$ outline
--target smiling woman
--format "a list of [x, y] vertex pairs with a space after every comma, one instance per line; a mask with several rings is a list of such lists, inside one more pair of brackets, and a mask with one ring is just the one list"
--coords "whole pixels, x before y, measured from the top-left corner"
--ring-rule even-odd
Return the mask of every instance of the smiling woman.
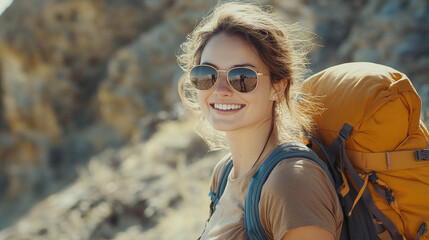
[[178, 60], [185, 72], [179, 82], [179, 92], [183, 103], [202, 123], [198, 129], [200, 134], [212, 148], [227, 148], [231, 153], [218, 163], [213, 172], [210, 193], [212, 198], [211, 213], [200, 239], [327, 239], [339, 239], [342, 223], [342, 211], [335, 191], [327, 175], [316, 163], [304, 158], [286, 158], [276, 165], [263, 186], [259, 202], [259, 210], [254, 210], [263, 229], [262, 238], [251, 236], [248, 223], [247, 193], [252, 176], [256, 176], [259, 167], [279, 149], [294, 145], [306, 148], [303, 142], [303, 133], [311, 131], [311, 122], [307, 114], [317, 111], [317, 107], [311, 109], [304, 106], [318, 106], [314, 103], [304, 104], [296, 100], [300, 93], [296, 90], [306, 70], [306, 50], [302, 51], [303, 44], [309, 41], [295, 38], [302, 35], [296, 27], [284, 24], [276, 15], [256, 5], [230, 2], [220, 4], [198, 25], [181, 46], [183, 51]]

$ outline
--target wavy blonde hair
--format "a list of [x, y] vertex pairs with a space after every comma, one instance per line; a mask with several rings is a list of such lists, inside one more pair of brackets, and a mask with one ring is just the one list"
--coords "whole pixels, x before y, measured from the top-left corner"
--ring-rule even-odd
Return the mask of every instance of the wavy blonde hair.
[[304, 130], [308, 132], [312, 130], [311, 118], [309, 112], [310, 108], [304, 108], [304, 106], [313, 106], [313, 104], [302, 104], [307, 98], [300, 97], [299, 86], [308, 70], [307, 66], [308, 61], [306, 56], [312, 45], [312, 39], [315, 35], [305, 31], [296, 24], [292, 25], [285, 24], [283, 20], [269, 8], [264, 9], [256, 4], [237, 2], [218, 3], [210, 14], [204, 18], [188, 36], [186, 41], [181, 46], [181, 53], [178, 57], [178, 63], [185, 73], [181, 77], [178, 84], [179, 94], [184, 105], [199, 121], [195, 129], [207, 143], [212, 150], [228, 148], [224, 134], [212, 128], [202, 114], [197, 96], [197, 90], [190, 84], [189, 71], [194, 66], [200, 64], [201, 56], [205, 46], [212, 37], [220, 33], [239, 36], [255, 48], [263, 61], [269, 68], [272, 85], [286, 79], [288, 83], [283, 95], [274, 103], [273, 116], [274, 131], [283, 141], [297, 141], [302, 142]]

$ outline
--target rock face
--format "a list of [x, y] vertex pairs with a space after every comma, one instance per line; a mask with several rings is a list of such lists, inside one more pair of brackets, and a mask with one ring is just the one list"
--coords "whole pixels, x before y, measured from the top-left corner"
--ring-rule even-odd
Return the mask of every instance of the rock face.
[[28, 2], [16, 1], [0, 18], [0, 86], [1, 91], [0, 106], [1, 113], [0, 118], [0, 195], [4, 196], [0, 202], [0, 214], [5, 217], [0, 217], [0, 229], [21, 212], [25, 212], [33, 202], [56, 190], [76, 177], [75, 165], [85, 164], [91, 155], [108, 147], [116, 147], [128, 142], [139, 141], [150, 136], [158, 118], [168, 117], [178, 99], [175, 84], [180, 70], [174, 58], [180, 44], [202, 14], [200, 9], [207, 9], [209, 5], [203, 2], [194, 4], [192, 9], [187, 2], [161, 1], [72, 1], [41, 0]]
[[[367, 61], [385, 64], [407, 74], [417, 86], [428, 83], [429, 63], [429, 13], [429, 3], [425, 1], [403, 1], [399, 0], [389, 1], [368, 1], [360, 0], [347, 4], [343, 4], [339, 1], [310, 1], [310, 10], [314, 12], [315, 32], [321, 37], [323, 48], [313, 53], [313, 70], [317, 71], [339, 62], [356, 61]], [[342, 5], [341, 9], [337, 8]]]
[[[15, 1], [0, 17], [0, 230], [11, 225], [39, 200], [58, 192], [39, 204], [18, 223], [0, 233], [0, 239], [13, 235], [17, 239], [36, 235], [43, 239], [65, 239], [75, 231], [82, 232], [80, 239], [99, 239], [108, 237], [118, 239], [155, 238], [179, 238], [187, 239], [200, 233], [206, 215], [191, 209], [206, 209], [206, 192], [211, 168], [215, 162], [213, 154], [194, 163], [207, 150], [188, 125], [178, 120], [181, 116], [176, 86], [181, 71], [177, 65], [175, 56], [186, 36], [214, 2], [199, 0], [176, 1], [172, 0], [111, 1], [59, 0], [38, 0], [34, 1]], [[339, 0], [292, 0], [288, 1], [261, 1], [270, 5], [290, 22], [299, 22], [318, 35], [319, 46], [310, 54], [312, 72], [346, 61], [371, 61], [391, 66], [407, 74], [416, 86], [423, 100], [423, 118], [428, 124], [429, 114], [429, 15], [429, 2], [422, 0], [403, 1], [399, 0], [354, 1], [347, 4]], [[186, 210], [198, 217], [198, 223], [180, 221]], [[174, 231], [164, 232], [166, 226], [175, 225], [165, 219], [181, 222]], [[50, 218], [46, 216], [46, 208], [55, 211]], [[184, 188], [177, 185], [176, 178], [183, 180]], [[203, 184], [194, 188], [195, 178]], [[161, 137], [160, 128], [167, 137]], [[173, 189], [165, 194], [164, 188]], [[60, 190], [75, 181], [69, 188]]]
[[[86, 169], [81, 169], [79, 178], [69, 187], [39, 203], [23, 218], [13, 226], [0, 233], [0, 239], [53, 239], [125, 239], [188, 239], [192, 236], [196, 237], [203, 227], [209, 208], [206, 202], [209, 185], [208, 179], [216, 161], [221, 157], [220, 153], [212, 154], [206, 154], [207, 149], [204, 142], [192, 130], [194, 125], [192, 121], [166, 121], [159, 125], [158, 131], [147, 142], [128, 146], [115, 150], [106, 150], [91, 159]], [[182, 209], [179, 213], [174, 209]]]

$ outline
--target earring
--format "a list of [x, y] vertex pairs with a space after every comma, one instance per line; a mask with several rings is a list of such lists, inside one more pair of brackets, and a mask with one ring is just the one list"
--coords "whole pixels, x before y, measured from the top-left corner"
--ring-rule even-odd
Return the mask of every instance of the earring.
[[272, 100], [276, 100], [277, 98], [276, 94], [275, 96], [274, 94], [272, 97]]

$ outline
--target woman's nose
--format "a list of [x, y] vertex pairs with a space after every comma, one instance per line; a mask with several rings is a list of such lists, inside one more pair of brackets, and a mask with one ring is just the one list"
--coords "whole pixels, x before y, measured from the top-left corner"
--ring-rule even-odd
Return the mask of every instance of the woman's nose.
[[216, 85], [214, 90], [214, 94], [218, 96], [229, 96], [233, 94], [233, 90], [230, 85], [227, 81], [227, 78], [225, 73], [220, 73], [218, 79], [217, 78], [218, 83]]

